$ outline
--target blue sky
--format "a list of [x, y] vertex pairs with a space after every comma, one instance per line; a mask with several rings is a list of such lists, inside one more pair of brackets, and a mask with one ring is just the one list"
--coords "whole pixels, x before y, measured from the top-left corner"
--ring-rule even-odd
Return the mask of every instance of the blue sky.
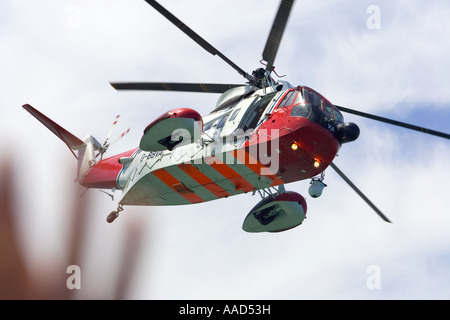
[[[157, 208], [129, 207], [113, 225], [106, 224], [106, 215], [117, 206], [109, 197], [95, 190], [87, 193], [92, 202], [82, 267], [84, 283], [79, 296], [96, 297], [112, 286], [110, 277], [118, 267], [118, 255], [127, 226], [136, 222], [143, 226], [145, 242], [141, 248], [129, 297], [140, 299], [450, 299], [449, 264], [450, 247], [448, 198], [450, 194], [449, 142], [345, 114], [346, 120], [358, 123], [361, 129], [360, 139], [343, 147], [334, 163], [395, 223], [386, 225], [332, 170], [327, 170], [325, 182], [328, 186], [320, 199], [308, 199], [308, 217], [302, 226], [281, 234], [248, 234], [241, 230], [242, 220], [260, 198], [246, 195], [193, 206]], [[108, 151], [110, 156], [137, 146], [143, 129], [158, 116], [175, 107], [191, 107], [206, 115], [213, 108], [218, 96], [192, 93], [114, 92], [108, 81], [170, 81], [244, 83], [244, 79], [222, 61], [203, 50], [143, 1], [35, 1], [3, 1], [0, 5], [0, 61], [2, 156], [14, 158], [21, 197], [18, 206], [23, 247], [32, 266], [65, 256], [67, 205], [71, 200], [76, 163], [64, 145], [19, 106], [29, 103], [79, 137], [91, 132], [100, 142], [105, 138], [116, 115], [121, 114], [117, 135], [131, 126], [131, 132]], [[296, 1], [275, 62], [277, 73], [287, 75], [283, 80], [312, 87], [336, 104], [449, 133], [450, 107], [450, 46], [448, 40], [450, 5], [447, 1], [305, 1]], [[257, 68], [279, 1], [194, 1], [167, 0], [160, 2], [247, 72]], [[370, 4], [380, 7], [380, 29], [370, 30], [366, 24]], [[381, 289], [368, 289], [369, 266], [379, 266]], [[309, 180], [287, 185], [287, 189], [307, 195]]]

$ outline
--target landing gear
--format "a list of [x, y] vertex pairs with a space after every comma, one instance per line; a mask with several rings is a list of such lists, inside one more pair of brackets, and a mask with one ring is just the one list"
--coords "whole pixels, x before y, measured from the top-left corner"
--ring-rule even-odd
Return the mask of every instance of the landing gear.
[[122, 205], [119, 204], [118, 208], [114, 211], [113, 211], [108, 215], [106, 220], [107, 220], [108, 223], [112, 223], [119, 215], [119, 212], [123, 211], [123, 209]]

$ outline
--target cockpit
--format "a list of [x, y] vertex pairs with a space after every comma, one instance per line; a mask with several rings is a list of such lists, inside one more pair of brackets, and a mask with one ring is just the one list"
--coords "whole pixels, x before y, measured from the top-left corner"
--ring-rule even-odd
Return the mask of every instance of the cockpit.
[[285, 96], [278, 106], [278, 108], [291, 107], [291, 117], [303, 117], [315, 122], [329, 121], [331, 120], [338, 124], [342, 124], [344, 120], [342, 115], [338, 109], [325, 98], [314, 90], [304, 86], [299, 86], [299, 87], [292, 89], [285, 94]]
[[344, 123], [344, 119], [337, 107], [332, 104], [324, 97], [312, 89], [304, 86], [299, 86], [299, 87], [288, 90], [282, 100], [278, 105], [277, 108], [285, 108], [290, 109], [290, 117], [299, 117], [306, 118], [310, 121], [318, 124], [332, 132], [341, 143], [345, 143], [353, 141], [357, 139], [359, 135], [359, 129], [357, 125], [353, 123]]
[[[290, 84], [288, 89], [282, 90], [282, 88], [261, 95], [257, 94], [252, 96], [256, 88], [249, 86], [236, 87], [223, 94], [217, 103], [216, 107], [205, 119], [204, 132], [208, 132], [209, 136], [229, 135], [236, 131], [245, 132], [258, 128], [260, 124], [264, 122], [274, 109], [284, 109], [288, 116], [294, 118], [305, 118], [312, 122], [320, 125], [333, 133], [340, 142], [343, 143], [355, 140], [359, 134], [359, 129], [356, 125], [348, 123], [344, 123], [344, 119], [338, 108], [331, 103], [324, 97], [312, 89], [305, 86], [292, 87]], [[239, 104], [247, 98], [249, 98], [243, 105]]]

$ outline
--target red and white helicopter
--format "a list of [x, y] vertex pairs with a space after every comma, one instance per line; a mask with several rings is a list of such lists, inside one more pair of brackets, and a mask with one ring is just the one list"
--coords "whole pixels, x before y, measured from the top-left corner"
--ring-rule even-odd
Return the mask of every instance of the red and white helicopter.
[[310, 196], [319, 198], [324, 188], [324, 170], [330, 166], [359, 194], [382, 219], [391, 222], [334, 164], [333, 160], [343, 144], [356, 140], [360, 134], [357, 124], [345, 122], [341, 112], [345, 112], [449, 139], [450, 135], [412, 125], [334, 105], [316, 91], [305, 86], [294, 86], [285, 81], [275, 81], [271, 75], [274, 70], [273, 64], [294, 0], [282, 0], [280, 5], [262, 55], [265, 67], [257, 69], [250, 75], [225, 56], [158, 3], [152, 0], [145, 1], [212, 55], [217, 55], [248, 81], [244, 84], [180, 83], [110, 83], [116, 90], [158, 90], [220, 93], [215, 109], [203, 117], [197, 111], [187, 108], [174, 109], [160, 116], [146, 127], [138, 147], [103, 160], [104, 154], [109, 146], [109, 135], [103, 145], [89, 134], [81, 140], [28, 104], [22, 106], [61, 139], [69, 148], [78, 160], [78, 181], [83, 187], [103, 189], [122, 190], [117, 209], [108, 214], [107, 221], [113, 222], [126, 205], [153, 206], [196, 204], [244, 193], [259, 193], [263, 199], [246, 215], [242, 228], [249, 232], [277, 232], [294, 228], [303, 222], [307, 209], [306, 201], [299, 193], [285, 190], [284, 184], [311, 178]]

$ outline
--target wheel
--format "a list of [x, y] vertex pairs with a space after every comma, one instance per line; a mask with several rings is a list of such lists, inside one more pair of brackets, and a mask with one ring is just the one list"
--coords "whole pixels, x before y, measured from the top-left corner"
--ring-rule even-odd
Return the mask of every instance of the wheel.
[[108, 223], [112, 223], [119, 215], [118, 211], [112, 211], [107, 217], [107, 221]]

